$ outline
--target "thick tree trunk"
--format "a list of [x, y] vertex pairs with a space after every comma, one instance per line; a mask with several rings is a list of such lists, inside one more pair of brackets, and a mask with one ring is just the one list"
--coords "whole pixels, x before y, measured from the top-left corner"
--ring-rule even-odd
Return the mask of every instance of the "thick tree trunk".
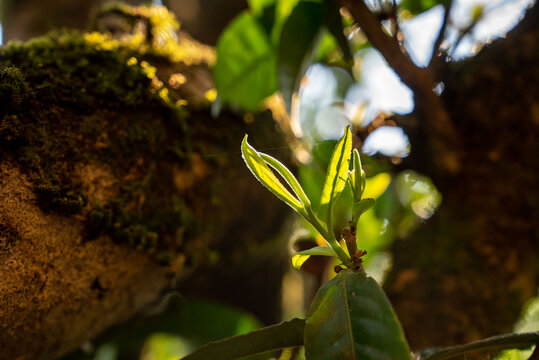
[[[278, 237], [287, 210], [248, 173], [239, 154], [243, 134], [249, 131], [259, 147], [276, 147], [284, 145], [284, 136], [255, 136], [276, 132], [276, 126], [268, 111], [248, 123], [241, 116], [226, 112], [213, 118], [207, 96], [212, 87], [208, 65], [212, 60], [212, 50], [183, 36], [180, 40], [181, 59], [173, 61], [163, 54], [142, 52], [96, 34], [61, 33], [25, 44], [13, 44], [0, 51], [0, 359], [46, 359], [62, 354], [143, 308], [181, 280], [185, 283], [197, 269], [212, 266], [211, 281], [220, 284], [222, 298], [235, 300], [270, 323], [278, 320], [284, 255], [273, 249], [284, 249]], [[239, 271], [246, 257], [253, 272], [267, 271], [263, 304], [252, 296], [247, 285], [242, 290], [226, 286], [241, 276], [248, 285], [249, 278], [229, 271]]]
[[412, 156], [403, 166], [413, 168], [431, 177], [444, 197], [438, 212], [409, 238], [396, 241], [392, 250], [395, 255], [394, 267], [385, 286], [400, 318], [413, 348], [461, 343], [487, 336], [511, 331], [524, 303], [536, 294], [539, 283], [538, 200], [537, 185], [539, 106], [539, 12], [536, 4], [522, 22], [507, 37], [485, 47], [477, 56], [461, 62], [446, 65], [438, 77], [445, 85], [442, 99], [456, 134], [449, 149], [457, 154], [458, 161], [450, 170], [439, 165], [445, 154], [432, 147], [432, 142], [444, 141], [425, 124], [432, 120], [420, 97], [416, 97], [416, 116], [421, 128], [410, 131], [412, 143]]

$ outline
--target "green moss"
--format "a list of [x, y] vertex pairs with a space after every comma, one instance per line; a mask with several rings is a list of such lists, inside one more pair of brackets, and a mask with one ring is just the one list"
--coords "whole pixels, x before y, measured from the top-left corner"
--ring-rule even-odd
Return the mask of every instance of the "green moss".
[[[192, 145], [186, 126], [186, 109], [174, 106], [170, 98], [163, 95], [164, 86], [155, 75], [155, 70], [135, 48], [116, 46], [108, 49], [111, 38], [107, 35], [99, 42], [95, 33], [59, 32], [24, 43], [11, 43], [0, 49], [0, 160], [5, 157], [15, 158], [31, 178], [39, 204], [44, 210], [57, 212], [65, 215], [82, 214], [86, 221], [86, 238], [90, 239], [104, 233], [109, 234], [114, 240], [155, 253], [177, 251], [182, 244], [177, 234], [194, 231], [194, 218], [190, 213], [190, 206], [181, 197], [174, 197], [173, 168], [187, 166]], [[92, 195], [85, 192], [84, 180], [78, 173], [80, 167], [92, 165], [109, 169], [116, 181], [119, 195], [105, 201], [92, 200]]]
[[38, 203], [43, 208], [52, 210], [62, 214], [80, 214], [88, 199], [84, 193], [73, 190], [66, 186], [56, 185], [45, 183], [38, 183], [34, 187], [34, 191], [38, 199]]

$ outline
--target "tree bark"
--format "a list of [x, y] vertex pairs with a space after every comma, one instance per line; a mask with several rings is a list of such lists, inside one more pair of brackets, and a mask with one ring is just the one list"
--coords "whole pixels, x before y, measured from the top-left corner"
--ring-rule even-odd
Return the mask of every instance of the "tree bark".
[[[243, 135], [248, 131], [258, 147], [280, 147], [286, 142], [268, 111], [248, 123], [238, 114], [223, 111], [217, 118], [211, 115], [210, 103], [206, 98], [213, 87], [209, 70], [213, 51], [182, 34], [180, 42], [181, 59], [173, 61], [165, 55], [126, 47], [100, 35], [67, 32], [53, 35], [24, 44], [12, 44], [0, 50], [0, 344], [1, 359], [47, 359], [63, 354], [115, 324], [131, 316], [180, 282], [189, 284], [195, 272], [210, 268], [211, 281], [220, 285], [221, 296], [256, 313], [268, 323], [279, 319], [280, 285], [285, 259], [279, 233], [288, 210], [258, 183], [243, 165], [239, 150]], [[230, 270], [241, 271], [245, 258], [249, 258], [249, 272], [266, 272], [264, 302], [260, 303], [250, 294], [249, 279]], [[239, 278], [244, 278], [244, 292], [226, 285]], [[256, 134], [278, 133], [271, 137]]]
[[[393, 246], [394, 265], [385, 287], [394, 305], [413, 348], [458, 344], [501, 333], [511, 332], [525, 302], [536, 294], [539, 283], [539, 266], [537, 170], [539, 111], [539, 47], [538, 8], [535, 4], [520, 24], [504, 38], [486, 46], [474, 57], [460, 62], [444, 64], [435, 78], [446, 86], [441, 98], [456, 136], [440, 148], [433, 148], [432, 142], [446, 142], [428, 124], [433, 120], [425, 99], [416, 95], [415, 128], [408, 128], [412, 147], [411, 157], [402, 166], [429, 175], [444, 197], [438, 212], [408, 238], [396, 241]], [[442, 159], [447, 158], [441, 149], [455, 153], [458, 162], [451, 169], [444, 168]]]

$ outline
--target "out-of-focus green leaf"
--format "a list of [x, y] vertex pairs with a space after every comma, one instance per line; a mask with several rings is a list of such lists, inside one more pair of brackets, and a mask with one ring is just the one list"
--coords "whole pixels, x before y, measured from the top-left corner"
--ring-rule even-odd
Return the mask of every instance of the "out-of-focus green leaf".
[[251, 146], [247, 143], [247, 135], [244, 136], [241, 147], [242, 156], [249, 169], [258, 180], [276, 196], [299, 213], [303, 215], [305, 214], [302, 203], [289, 192], [283, 184], [279, 181], [260, 154]]
[[[519, 320], [515, 325], [514, 330], [517, 333], [522, 333], [532, 331], [539, 329], [539, 295], [529, 301], [525, 306]], [[514, 349], [512, 350], [505, 350], [493, 360], [529, 360], [533, 350], [520, 350]]]
[[442, 201], [442, 196], [429, 178], [412, 171], [402, 171], [395, 179], [395, 185], [399, 199], [402, 205], [410, 209], [418, 216], [424, 219], [430, 218]]
[[272, 32], [275, 25], [276, 17], [276, 4], [273, 4], [266, 7], [264, 7], [260, 15], [257, 16], [257, 19], [264, 29], [267, 35], [271, 37]]
[[311, 306], [305, 327], [305, 349], [306, 357], [310, 360], [341, 360], [345, 359], [378, 360], [382, 359], [403, 360], [410, 360], [410, 353], [400, 325], [386, 295], [376, 281], [363, 273], [359, 274], [348, 270], [343, 270], [319, 290]]
[[305, 325], [305, 320], [298, 319], [282, 322], [282, 323], [254, 331], [250, 333], [210, 343], [198, 349], [191, 354], [183, 358], [183, 360], [206, 360], [210, 359], [229, 360], [241, 358], [251, 355], [284, 348], [303, 345], [303, 337]]
[[339, 7], [336, 1], [330, 0], [324, 0], [323, 5], [324, 23], [326, 27], [331, 34], [335, 39], [337, 43], [341, 49], [343, 56], [343, 58], [347, 64], [351, 64], [353, 60], [353, 56], [350, 50], [350, 47], [347, 39], [343, 32], [343, 25]]
[[389, 185], [391, 181], [391, 176], [387, 173], [380, 173], [372, 177], [367, 178], [366, 181], [365, 190], [363, 194], [363, 198], [371, 198], [376, 199], [383, 194]]
[[533, 332], [501, 335], [477, 341], [463, 345], [454, 346], [441, 349], [435, 349], [431, 350], [427, 349], [419, 352], [425, 360], [442, 360], [454, 358], [465, 354], [472, 351], [478, 351], [512, 349], [523, 349], [539, 344], [539, 331]]
[[304, 262], [312, 255], [330, 256], [338, 258], [338, 256], [333, 249], [329, 246], [316, 246], [316, 247], [295, 253], [292, 257], [292, 265], [297, 269], [301, 268]]
[[276, 7], [275, 16], [275, 20], [271, 35], [271, 38], [274, 44], [279, 44], [282, 29], [286, 21], [290, 15], [292, 11], [299, 2], [301, 0], [277, 0]]
[[[167, 338], [173, 341], [182, 342], [182, 356], [197, 347], [216, 340], [247, 333], [259, 328], [263, 325], [251, 314], [233, 307], [214, 302], [197, 299], [189, 299], [185, 298], [179, 299], [173, 297], [163, 303], [166, 308], [155, 314], [151, 315], [140, 316], [124, 324], [111, 329], [101, 336], [93, 341], [96, 351], [107, 353], [113, 352], [123, 359], [139, 359], [141, 346], [149, 341], [155, 340], [154, 335], [161, 339]], [[76, 351], [61, 358], [63, 360], [95, 360], [97, 355], [87, 353], [80, 350]]]
[[265, 8], [269, 7], [276, 4], [277, 0], [247, 0], [248, 4], [254, 15], [258, 16], [262, 15], [263, 12]]
[[279, 88], [281, 92], [289, 110], [293, 93], [297, 90], [306, 70], [312, 59], [315, 44], [323, 23], [323, 5], [319, 2], [301, 1], [294, 9], [284, 24], [281, 33], [277, 54], [277, 69]]
[[412, 15], [416, 15], [423, 12], [428, 10], [436, 5], [443, 4], [447, 3], [447, 0], [402, 0], [399, 6], [402, 9], [408, 10]]
[[217, 61], [213, 73], [216, 88], [221, 99], [238, 105], [248, 110], [256, 109], [260, 101], [274, 93], [278, 89], [276, 69], [276, 52], [264, 28], [250, 12], [243, 12], [222, 32], [217, 44]]
[[350, 127], [347, 127], [344, 134], [335, 147], [330, 160], [326, 174], [324, 185], [321, 196], [320, 206], [318, 212], [320, 218], [324, 220], [328, 218], [328, 214], [331, 210], [331, 206], [334, 201], [343, 190], [347, 180], [349, 164], [352, 146]]
[[471, 16], [472, 14], [472, 22], [475, 23], [479, 21], [484, 16], [485, 10], [485, 5], [483, 4], [477, 4], [473, 6]]

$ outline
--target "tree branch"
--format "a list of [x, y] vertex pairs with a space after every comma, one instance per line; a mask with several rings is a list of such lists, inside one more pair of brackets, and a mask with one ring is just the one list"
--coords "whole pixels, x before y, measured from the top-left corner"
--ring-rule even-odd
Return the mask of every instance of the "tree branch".
[[428, 68], [432, 68], [433, 64], [435, 60], [441, 44], [444, 39], [444, 37], [448, 22], [449, 22], [449, 18], [453, 3], [453, 0], [448, 0], [448, 4], [445, 7], [445, 11], [443, 21], [438, 35], [436, 40], [435, 41], [431, 58], [429, 62]]
[[415, 95], [416, 111], [422, 119], [429, 119], [424, 124], [433, 137], [429, 139], [432, 147], [440, 157], [433, 166], [440, 167], [451, 174], [458, 171], [459, 164], [454, 147], [455, 142], [457, 137], [449, 116], [440, 99], [433, 91], [434, 83], [426, 69], [417, 67], [408, 56], [403, 53], [396, 42], [383, 31], [380, 23], [377, 18], [369, 9], [363, 0], [337, 0], [340, 5], [348, 9], [371, 43], [382, 55], [390, 66], [407, 86], [408, 85]]

